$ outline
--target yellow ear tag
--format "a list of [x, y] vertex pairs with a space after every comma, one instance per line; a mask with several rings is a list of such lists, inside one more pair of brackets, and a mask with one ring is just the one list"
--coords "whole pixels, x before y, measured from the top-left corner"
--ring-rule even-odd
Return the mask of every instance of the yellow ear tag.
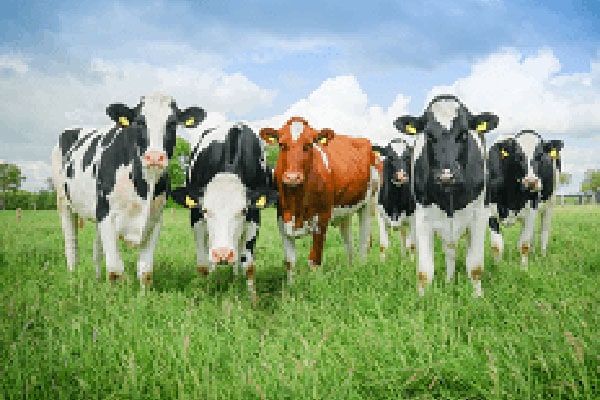
[[374, 151], [375, 155], [378, 157], [380, 157], [380, 152], [378, 151]]
[[549, 154], [551, 159], [556, 159], [558, 158], [558, 154], [557, 150], [553, 148], [553, 150], [552, 148]]
[[184, 125], [187, 127], [191, 127], [194, 123], [195, 122], [195, 118], [193, 116], [191, 117], [186, 120]]
[[125, 127], [129, 126], [129, 121], [126, 117], [122, 116], [120, 117], [119, 117], [118, 121], [121, 126]]
[[186, 207], [191, 208], [197, 206], [197, 203], [191, 198], [187, 195], [186, 194], [185, 204], [186, 202]]
[[269, 139], [268, 140], [269, 144], [274, 144], [276, 141], [275, 137], [271, 136], [267, 138]]
[[266, 204], [266, 197], [267, 196], [263, 195], [256, 201], [256, 206], [263, 209]]
[[327, 143], [327, 138], [325, 137], [322, 138], [318, 140], [320, 142], [318, 143], [325, 144]]
[[476, 130], [479, 132], [483, 132], [487, 130], [487, 121], [484, 121], [477, 125]]
[[405, 129], [407, 133], [412, 135], [417, 133], [416, 129], [411, 125], [409, 124], [408, 123], [405, 127]]
[[506, 152], [506, 150], [502, 149], [501, 152], [501, 158], [503, 159], [509, 156], [509, 154], [510, 153]]

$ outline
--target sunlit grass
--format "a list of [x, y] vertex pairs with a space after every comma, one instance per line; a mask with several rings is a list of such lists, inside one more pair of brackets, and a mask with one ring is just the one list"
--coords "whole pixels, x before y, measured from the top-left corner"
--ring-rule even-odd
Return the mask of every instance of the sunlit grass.
[[71, 275], [67, 272], [59, 220], [56, 211], [24, 211], [21, 223], [15, 221], [14, 211], [0, 211], [0, 398], [82, 398], [297, 399], [377, 399], [381, 398], [456, 399], [597, 398], [600, 349], [599, 234], [600, 206], [557, 207], [547, 257], [531, 256], [528, 270], [522, 270], [516, 243], [520, 227], [505, 228], [505, 261], [495, 267], [488, 246], [483, 281], [485, 298], [475, 300], [465, 272], [464, 245], [459, 246], [454, 284], [446, 284], [441, 247], [436, 242], [436, 278], [423, 299], [417, 296], [415, 266], [392, 247], [385, 263], [380, 263], [377, 244], [371, 250], [366, 263], [348, 266], [338, 229], [330, 229], [322, 268], [310, 273], [306, 263], [310, 242], [309, 238], [298, 240], [298, 269], [294, 286], [287, 286], [274, 210], [265, 210], [258, 243], [256, 283], [260, 301], [253, 309], [242, 276], [234, 277], [230, 268], [220, 268], [207, 279], [196, 274], [194, 246], [186, 210], [167, 211], [155, 259], [154, 288], [142, 294], [135, 276], [135, 251], [124, 248], [127, 280], [119, 286], [97, 281], [91, 259], [94, 224], [88, 223], [80, 233], [81, 264]]

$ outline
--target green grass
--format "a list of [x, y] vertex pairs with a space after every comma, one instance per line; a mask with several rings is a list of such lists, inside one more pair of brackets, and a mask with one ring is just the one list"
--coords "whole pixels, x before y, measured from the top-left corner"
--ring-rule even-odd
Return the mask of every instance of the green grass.
[[154, 288], [142, 294], [135, 276], [135, 251], [125, 249], [126, 279], [120, 286], [97, 281], [91, 260], [93, 224], [87, 223], [80, 234], [80, 266], [72, 275], [67, 272], [60, 223], [56, 211], [24, 211], [21, 223], [16, 223], [14, 211], [0, 211], [0, 398], [146, 399], [165, 398], [196, 399], [593, 399], [599, 398], [600, 354], [599, 230], [600, 206], [557, 207], [547, 257], [531, 256], [528, 270], [522, 270], [516, 244], [519, 227], [505, 228], [505, 261], [495, 267], [487, 246], [482, 299], [471, 298], [472, 287], [465, 273], [464, 244], [459, 247], [454, 284], [446, 284], [440, 245], [436, 242], [436, 278], [423, 299], [417, 296], [415, 265], [391, 248], [385, 264], [380, 263], [376, 245], [369, 253], [367, 264], [347, 265], [338, 229], [331, 229], [326, 245], [323, 267], [314, 273], [307, 270], [308, 239], [298, 240], [298, 269], [294, 286], [287, 286], [274, 210], [265, 210], [258, 244], [256, 281], [260, 302], [253, 310], [243, 277], [234, 278], [230, 268], [221, 268], [207, 279], [195, 274], [195, 252], [187, 212], [178, 209], [173, 219], [168, 210], [155, 258]]

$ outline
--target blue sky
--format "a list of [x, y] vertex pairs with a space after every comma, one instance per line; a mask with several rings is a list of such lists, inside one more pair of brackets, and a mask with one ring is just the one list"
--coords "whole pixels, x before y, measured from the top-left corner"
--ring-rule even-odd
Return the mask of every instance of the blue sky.
[[62, 129], [76, 125], [107, 125], [104, 108], [114, 100], [135, 104], [140, 96], [157, 89], [170, 93], [183, 106], [197, 104], [206, 108], [213, 123], [241, 118], [256, 126], [277, 124], [292, 113], [304, 113], [315, 126], [327, 125], [343, 133], [370, 137], [373, 141], [384, 142], [394, 135], [391, 122], [402, 113], [419, 114], [431, 96], [442, 91], [459, 95], [473, 112], [492, 111], [500, 116], [499, 134], [524, 129], [537, 129], [544, 137], [565, 139], [564, 169], [574, 174], [574, 184], [562, 190], [575, 191], [586, 168], [600, 168], [596, 153], [600, 146], [600, 3], [596, 1], [518, 2], [497, 0], [425, 1], [338, 2], [328, 1], [205, 1], [81, 2], [3, 1], [0, 6], [0, 105], [0, 160], [19, 163], [28, 176], [27, 188], [36, 188], [49, 173], [49, 153]]

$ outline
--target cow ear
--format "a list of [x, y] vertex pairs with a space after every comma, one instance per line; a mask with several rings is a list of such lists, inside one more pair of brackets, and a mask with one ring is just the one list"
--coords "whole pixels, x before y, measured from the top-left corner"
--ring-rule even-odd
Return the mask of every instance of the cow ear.
[[120, 103], [113, 103], [106, 108], [106, 112], [109, 117], [118, 124], [122, 127], [128, 127], [133, 119], [135, 114], [134, 115], [134, 110], [130, 109], [127, 105]]
[[545, 153], [548, 153], [551, 159], [558, 159], [560, 156], [560, 150], [563, 148], [564, 144], [562, 140], [551, 140], [549, 141], [544, 141], [543, 144], [543, 149]]
[[198, 126], [206, 117], [206, 112], [202, 108], [193, 106], [179, 112], [177, 118], [179, 123], [184, 125], [184, 127], [189, 128], [194, 128]]
[[376, 155], [386, 157], [386, 148], [378, 145], [372, 145], [372, 151], [375, 152]]
[[176, 203], [180, 205], [185, 206], [185, 198], [187, 194], [187, 188], [185, 187], [178, 187], [180, 188], [172, 189], [170, 190], [169, 195]]
[[277, 143], [279, 139], [279, 136], [278, 131], [272, 128], [262, 128], [259, 132], [260, 137], [268, 144], [273, 145]]
[[324, 128], [318, 133], [317, 138], [315, 142], [316, 144], [327, 145], [328, 142], [335, 137], [335, 133], [332, 129], [326, 128]]
[[497, 115], [490, 113], [486, 112], [475, 116], [473, 116], [470, 121], [469, 128], [476, 131], [480, 134], [484, 134], [496, 128], [499, 123], [499, 119]]
[[422, 119], [418, 117], [410, 116], [406, 115], [398, 118], [394, 123], [394, 127], [402, 133], [409, 135], [414, 135], [418, 133], [423, 131], [423, 126]]

